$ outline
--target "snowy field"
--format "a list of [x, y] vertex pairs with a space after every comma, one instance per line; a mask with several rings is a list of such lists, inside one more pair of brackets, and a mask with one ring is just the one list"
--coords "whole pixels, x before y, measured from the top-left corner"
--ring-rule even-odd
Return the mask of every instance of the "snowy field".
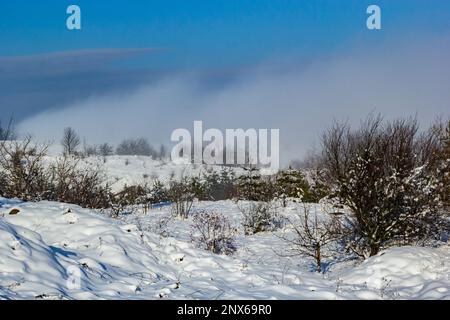
[[[194, 211], [207, 208], [219, 211], [226, 215], [238, 227], [237, 250], [232, 256], [217, 255], [198, 248], [190, 239], [192, 219], [183, 220], [171, 217], [169, 208], [154, 209], [146, 214], [139, 212], [113, 219], [99, 213], [72, 205], [51, 202], [27, 203], [0, 198], [0, 299], [7, 299], [450, 299], [450, 245], [437, 248], [405, 247], [386, 250], [362, 263], [354, 260], [337, 259], [329, 261], [326, 274], [313, 273], [313, 261], [305, 257], [287, 257], [280, 254], [287, 245], [278, 236], [290, 230], [283, 228], [276, 231], [247, 236], [239, 229], [241, 213], [233, 201], [196, 203]], [[77, 269], [81, 275], [79, 286], [74, 286], [66, 280]], [[293, 204], [279, 214], [286, 216], [292, 215], [296, 208]], [[9, 215], [12, 209], [19, 209], [19, 214]]]
[[[79, 163], [80, 167], [96, 168], [99, 167], [107, 178], [107, 180], [113, 191], [118, 192], [122, 190], [124, 186], [151, 184], [157, 179], [162, 183], [167, 185], [171, 179], [179, 180], [184, 177], [188, 177], [199, 176], [203, 173], [214, 171], [220, 172], [224, 166], [210, 165], [186, 164], [176, 164], [170, 161], [155, 160], [147, 156], [120, 156], [115, 155], [104, 157], [89, 157], [81, 159]], [[48, 165], [54, 163], [57, 158], [62, 156], [55, 151], [51, 150], [55, 153], [45, 157], [44, 161]], [[237, 176], [245, 172], [242, 168], [233, 168], [234, 172]], [[267, 170], [262, 170], [260, 174], [270, 174], [271, 172]]]

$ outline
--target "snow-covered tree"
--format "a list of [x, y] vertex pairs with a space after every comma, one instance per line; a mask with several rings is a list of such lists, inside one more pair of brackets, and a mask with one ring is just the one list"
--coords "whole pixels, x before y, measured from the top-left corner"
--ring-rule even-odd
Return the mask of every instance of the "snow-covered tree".
[[243, 220], [242, 222], [244, 229], [245, 234], [255, 234], [261, 232], [273, 230], [279, 225], [279, 220], [275, 212], [272, 207], [270, 202], [260, 201], [244, 201], [242, 202], [238, 202], [238, 206], [243, 216]]
[[365, 121], [360, 129], [352, 131], [346, 124], [337, 124], [323, 136], [323, 163], [331, 182], [335, 198], [343, 205], [350, 209], [352, 213], [348, 218], [345, 233], [348, 240], [348, 248], [358, 254], [365, 257], [377, 254], [381, 248], [393, 244], [410, 243], [414, 241], [423, 240], [438, 232], [441, 224], [439, 207], [442, 203], [438, 189], [439, 183], [432, 168], [432, 157], [428, 150], [432, 140], [423, 139], [418, 132], [417, 120], [399, 120], [385, 124], [379, 116]]
[[450, 120], [449, 120], [446, 127], [441, 139], [442, 147], [442, 152], [441, 163], [439, 169], [440, 185], [441, 187], [442, 197], [447, 213], [450, 211]]
[[242, 200], [259, 201], [269, 201], [273, 199], [274, 195], [274, 189], [272, 183], [268, 177], [263, 177], [260, 173], [258, 168], [252, 168], [245, 168], [246, 174], [240, 176], [237, 180], [237, 197]]
[[308, 183], [302, 173], [298, 170], [293, 169], [289, 168], [278, 173], [275, 184], [276, 193], [276, 197], [282, 201], [283, 207], [286, 207], [287, 199], [292, 198], [307, 202], [310, 200], [310, 189]]
[[160, 180], [155, 180], [152, 186], [148, 195], [147, 196], [147, 201], [151, 204], [156, 204], [169, 201], [170, 198], [168, 192], [167, 188], [164, 185]]
[[207, 200], [212, 200], [216, 201], [221, 200], [230, 199], [234, 196], [235, 192], [235, 184], [236, 180], [234, 172], [231, 168], [223, 167], [220, 172], [214, 171], [209, 172], [205, 174], [203, 178], [204, 180], [206, 190]]

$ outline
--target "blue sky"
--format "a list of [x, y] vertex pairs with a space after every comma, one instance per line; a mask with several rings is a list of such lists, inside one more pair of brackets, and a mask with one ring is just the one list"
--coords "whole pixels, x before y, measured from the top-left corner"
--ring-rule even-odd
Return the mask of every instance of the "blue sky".
[[[120, 0], [101, 1], [83, 0], [74, 1], [58, 0], [45, 0], [39, 1], [17, 0], [0, 2], [0, 55], [26, 55], [46, 52], [96, 48], [131, 48], [158, 47], [168, 49], [165, 53], [139, 61], [154, 67], [215, 67], [245, 64], [282, 55], [296, 55], [305, 56], [321, 54], [329, 54], [355, 42], [365, 45], [369, 45], [395, 37], [412, 37], [425, 34], [437, 34], [450, 30], [450, 1], [426, 0], [369, 1], [361, 0], [316, 0], [312, 1], [290, 0], [145, 0], [124, 1]], [[370, 32], [365, 28], [366, 8], [371, 3], [381, 5], [383, 17], [383, 32]], [[82, 10], [83, 30], [69, 32], [65, 27], [66, 9], [69, 4], [78, 4]]]

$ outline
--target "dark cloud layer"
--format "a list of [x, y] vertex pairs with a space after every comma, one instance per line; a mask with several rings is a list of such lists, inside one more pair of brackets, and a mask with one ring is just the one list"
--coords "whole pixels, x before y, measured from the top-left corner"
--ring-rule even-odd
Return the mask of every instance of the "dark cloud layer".
[[134, 87], [138, 84], [148, 82], [159, 76], [156, 71], [146, 70], [137, 70], [115, 67], [115, 62], [123, 61], [139, 56], [152, 54], [160, 50], [152, 48], [143, 48], [141, 49], [95, 49], [61, 52], [24, 56], [0, 57], [0, 104], [3, 118], [13, 116], [18, 121], [45, 110], [62, 108], [77, 101], [83, 100], [90, 96], [105, 94], [111, 91], [119, 91]]

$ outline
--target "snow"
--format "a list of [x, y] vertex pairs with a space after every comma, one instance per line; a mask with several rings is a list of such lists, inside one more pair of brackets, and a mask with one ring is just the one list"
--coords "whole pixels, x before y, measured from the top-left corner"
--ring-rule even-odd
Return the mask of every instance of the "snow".
[[[171, 179], [179, 180], [184, 177], [200, 176], [203, 173], [210, 171], [220, 172], [224, 166], [214, 165], [184, 164], [178, 164], [171, 161], [157, 160], [147, 156], [119, 156], [116, 155], [104, 157], [88, 157], [80, 160], [79, 167], [99, 168], [103, 171], [111, 188], [117, 192], [122, 190], [124, 186], [139, 185], [147, 184], [151, 186], [153, 182], [157, 179], [164, 184], [167, 185]], [[47, 165], [54, 163], [58, 156], [57, 154], [50, 154], [43, 159]], [[242, 168], [232, 168], [237, 176], [245, 172]], [[270, 170], [264, 170], [261, 174], [270, 174]]]
[[364, 262], [360, 265], [346, 273], [342, 278], [345, 283], [357, 285], [365, 285], [369, 288], [383, 290], [400, 298], [406, 298], [409, 296], [420, 299], [434, 299], [438, 297], [443, 298], [450, 299], [450, 288], [448, 285], [450, 278], [450, 251], [448, 246], [433, 249], [417, 247], [409, 247], [393, 248], [382, 253]]
[[[198, 248], [190, 239], [192, 219], [183, 220], [171, 217], [169, 208], [152, 209], [147, 215], [139, 212], [114, 219], [97, 212], [72, 205], [50, 202], [28, 203], [0, 198], [0, 299], [7, 299], [450, 299], [450, 245], [433, 248], [417, 247], [391, 248], [361, 263], [354, 260], [337, 260], [330, 264], [325, 275], [314, 273], [310, 258], [279, 256], [286, 244], [278, 237], [279, 233], [289, 232], [288, 228], [249, 236], [244, 235], [240, 225], [242, 217], [235, 203], [230, 201], [196, 203], [194, 210], [207, 209], [219, 211], [228, 217], [239, 230], [236, 240], [238, 249], [233, 256], [216, 255]], [[167, 236], [161, 236], [157, 224], [163, 220], [167, 220]], [[71, 281], [74, 270], [80, 273], [80, 283], [73, 286]], [[16, 216], [7, 214], [14, 208], [21, 210]], [[294, 207], [280, 212], [284, 215], [291, 215]]]

